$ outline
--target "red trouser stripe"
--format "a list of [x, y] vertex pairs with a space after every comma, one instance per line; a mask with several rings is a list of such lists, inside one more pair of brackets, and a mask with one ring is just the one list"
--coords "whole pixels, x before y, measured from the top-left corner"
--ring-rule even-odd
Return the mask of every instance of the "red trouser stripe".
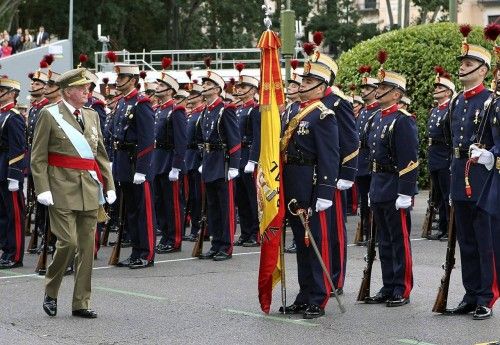
[[12, 193], [12, 197], [14, 217], [14, 223], [15, 237], [16, 247], [14, 261], [17, 262], [21, 260], [21, 251], [22, 243], [21, 245], [22, 237], [22, 231], [21, 212], [19, 206], [19, 195], [17, 191]]
[[344, 220], [342, 206], [342, 198], [340, 190], [336, 189], [335, 192], [336, 216], [337, 229], [338, 241], [339, 245], [338, 249], [339, 253], [339, 259], [340, 269], [339, 276], [336, 288], [343, 288], [344, 278], [344, 264], [345, 256], [344, 249], [345, 245], [344, 228]]
[[173, 194], [172, 197], [173, 201], [174, 221], [174, 236], [175, 240], [174, 245], [175, 248], [179, 248], [181, 245], [181, 224], [180, 205], [179, 207], [180, 202], [179, 200], [180, 196], [179, 185], [179, 181], [172, 181], [172, 190]]
[[500, 294], [498, 283], [498, 279], [496, 266], [495, 261], [495, 254], [493, 254], [493, 280], [492, 287], [493, 297], [488, 306], [490, 308], [492, 308], [498, 298], [499, 298]]
[[412, 287], [412, 262], [410, 246], [409, 234], [407, 226], [406, 209], [400, 209], [401, 220], [402, 228], [403, 241], [405, 256], [405, 271], [404, 282], [405, 288], [403, 294], [403, 298], [409, 298]]
[[235, 219], [234, 198], [234, 181], [229, 179], [228, 184], [228, 192], [229, 214], [229, 218], [230, 246], [229, 253], [227, 254], [232, 254], [233, 248], [235, 229]]
[[[320, 211], [319, 214], [321, 233], [321, 255], [324, 263], [328, 272], [331, 272], [330, 263], [329, 243], [328, 236], [328, 229], [325, 211]], [[325, 307], [330, 297], [330, 292], [334, 288], [330, 286], [327, 275], [323, 271], [323, 277], [325, 288], [326, 295], [324, 300], [321, 305], [322, 309]]]
[[149, 181], [145, 181], [143, 185], [144, 185], [144, 193], [146, 212], [146, 228], [149, 246], [149, 254], [146, 260], [150, 261], [153, 259], [154, 251], [154, 240], [153, 225], [152, 208], [152, 204], [150, 186]]

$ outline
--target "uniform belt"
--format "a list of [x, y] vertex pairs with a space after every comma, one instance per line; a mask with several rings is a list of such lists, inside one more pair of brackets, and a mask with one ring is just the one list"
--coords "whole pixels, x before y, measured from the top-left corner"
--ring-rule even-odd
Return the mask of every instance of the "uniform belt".
[[155, 142], [155, 148], [163, 149], [166, 150], [170, 150], [174, 149], [174, 145], [169, 143]]
[[284, 160], [286, 165], [287, 164], [294, 165], [311, 166], [315, 166], [317, 164], [317, 160], [314, 158], [309, 157], [305, 157], [302, 155], [295, 155], [285, 154]]
[[252, 141], [249, 141], [243, 140], [241, 143], [242, 148], [247, 148], [251, 146], [252, 145]]
[[374, 173], [396, 173], [397, 171], [396, 167], [392, 166], [394, 165], [386, 164], [381, 164], [377, 163], [374, 161], [372, 161], [371, 164], [371, 171]]
[[114, 149], [116, 150], [127, 151], [131, 151], [135, 149], [136, 148], [136, 144], [134, 143], [123, 143], [116, 141], [113, 144]]
[[226, 149], [226, 145], [222, 143], [203, 143], [202, 145], [203, 149], [205, 152], [218, 151], [224, 150]]
[[469, 150], [460, 148], [459, 147], [455, 147], [454, 149], [453, 147], [453, 157], [456, 159], [468, 159], [469, 157]]
[[428, 138], [428, 146], [437, 145], [445, 145], [447, 144], [445, 140], [440, 138]]
[[500, 157], [496, 157], [495, 167], [499, 172], [500, 174]]

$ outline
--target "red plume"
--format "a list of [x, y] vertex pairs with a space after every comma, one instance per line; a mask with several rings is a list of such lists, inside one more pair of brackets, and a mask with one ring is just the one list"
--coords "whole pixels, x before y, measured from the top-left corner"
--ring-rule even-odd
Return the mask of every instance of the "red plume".
[[115, 63], [116, 63], [117, 59], [118, 59], [116, 53], [113, 51], [109, 51], [106, 53], [106, 57], [110, 62]]
[[168, 57], [163, 57], [161, 63], [163, 71], [164, 70], [168, 69], [171, 65], [172, 63], [172, 59]]
[[198, 84], [198, 79], [195, 79], [191, 81], [195, 84]]
[[106, 77], [102, 79], [103, 82], [106, 86], [109, 82], [109, 78]]
[[235, 85], [236, 82], [234, 77], [231, 77], [229, 81], [230, 81], [230, 85]]
[[366, 73], [370, 73], [371, 71], [371, 66], [369, 65], [360, 65], [362, 66], [358, 67], [358, 73], [362, 74]]
[[49, 67], [48, 63], [44, 60], [43, 59], [40, 63], [40, 68], [47, 68]]
[[143, 79], [145, 79], [147, 75], [146, 71], [141, 71], [139, 75], [141, 79], [145, 80]]
[[472, 29], [471, 25], [467, 24], [464, 24], [460, 25], [459, 29], [464, 38], [467, 38], [469, 34], [472, 30]]
[[6, 75], [2, 75], [1, 78], [4, 79], [8, 79], [8, 76]]
[[31, 79], [34, 77], [34, 72], [30, 72], [28, 75], [28, 78]]
[[324, 38], [324, 36], [323, 32], [319, 31], [313, 33], [313, 42], [318, 46], [320, 46]]
[[306, 54], [307, 55], [309, 56], [313, 54], [314, 50], [316, 47], [315, 43], [307, 42], [303, 44], [303, 49]]
[[435, 73], [436, 73], [441, 76], [443, 76], [445, 72], [444, 68], [443, 67], [438, 65], [439, 66], [435, 66], [434, 69]]
[[85, 54], [80, 54], [79, 56], [79, 60], [81, 64], [83, 64], [87, 62], [88, 60], [88, 56]]
[[241, 72], [245, 67], [244, 63], [238, 62], [240, 63], [236, 63], [235, 67], [238, 72], [241, 73]]
[[380, 50], [377, 55], [377, 58], [378, 62], [382, 65], [386, 62], [388, 57], [388, 53], [384, 50]]
[[204, 63], [207, 68], [210, 68], [212, 58], [209, 56], [205, 56], [203, 60], [204, 60]]
[[190, 81], [192, 77], [192, 73], [191, 70], [188, 70], [185, 72], [189, 79]]
[[349, 87], [351, 91], [355, 91], [356, 89], [356, 85], [352, 83], [351, 83]]
[[500, 25], [495, 23], [494, 23], [487, 25], [484, 29], [484, 37], [488, 40], [495, 42], [497, 38], [500, 33]]
[[450, 81], [452, 77], [451, 76], [449, 73], [445, 71], [442, 76], [443, 77], [447, 79], [450, 79]]
[[292, 59], [290, 62], [290, 64], [291, 68], [295, 70], [298, 66], [299, 65], [299, 61], [296, 59]]
[[54, 56], [52, 54], [48, 54], [44, 56], [44, 60], [46, 61], [49, 66], [54, 62]]

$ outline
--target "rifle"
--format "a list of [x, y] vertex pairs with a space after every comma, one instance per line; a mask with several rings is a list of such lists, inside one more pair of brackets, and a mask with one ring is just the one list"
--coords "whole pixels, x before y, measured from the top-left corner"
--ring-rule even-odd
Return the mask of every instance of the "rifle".
[[198, 237], [193, 248], [191, 256], [194, 257], [199, 257], [201, 254], [203, 250], [203, 245], [206, 227], [207, 227], [206, 196], [203, 192], [202, 194], [202, 198], [201, 217], [199, 223], [199, 228]]
[[362, 216], [360, 220], [357, 224], [357, 226], [354, 239], [354, 244], [358, 244], [359, 242], [363, 241], [363, 218]]
[[[101, 238], [101, 245], [103, 246], [107, 246], [108, 244], [110, 230], [111, 224], [111, 219], [108, 219], [108, 220], [105, 225]], [[112, 206], [108, 204], [105, 204], [105, 210], [107, 214], [110, 214], [110, 211]]]
[[364, 301], [370, 294], [371, 276], [373, 263], [375, 259], [376, 255], [376, 235], [377, 231], [373, 219], [373, 211], [370, 214], [370, 235], [367, 246], [366, 266], [363, 271], [363, 276], [357, 299], [357, 301]]
[[24, 227], [25, 225], [25, 234], [29, 234], [31, 235], [27, 250], [30, 253], [35, 253], [37, 249], [38, 245], [38, 232], [36, 226], [31, 232], [32, 218], [33, 214], [35, 210], [35, 194], [33, 185], [33, 181], [28, 176], [27, 189], [27, 203]]
[[124, 190], [120, 189], [119, 210], [119, 227], [117, 235], [117, 239], [108, 262], [108, 265], [117, 265], [119, 261], [120, 254], [123, 235], [124, 223], [124, 212], [123, 191]]
[[45, 274], [47, 270], [47, 260], [48, 248], [50, 244], [51, 238], [50, 223], [49, 218], [49, 214], [48, 207], [45, 213], [45, 225], [43, 241], [43, 246], [42, 251], [39, 255], [37, 264], [36, 269], [35, 271], [40, 275], [45, 275]]
[[[432, 224], [435, 217], [435, 215], [434, 194], [432, 180], [431, 180], [428, 200], [427, 202], [428, 204], [424, 220], [422, 227], [422, 232], [421, 237], [423, 238], [427, 238], [431, 235], [432, 231]], [[442, 202], [446, 202], [448, 201], [444, 201]]]
[[454, 218], [454, 204], [450, 208], [450, 212], [448, 228], [448, 243], [446, 255], [446, 260], [442, 267], [445, 271], [444, 275], [441, 279], [441, 283], [438, 292], [432, 311], [438, 313], [443, 313], [446, 311], [449, 287], [451, 273], [454, 267], [455, 263], [456, 235], [456, 230]]

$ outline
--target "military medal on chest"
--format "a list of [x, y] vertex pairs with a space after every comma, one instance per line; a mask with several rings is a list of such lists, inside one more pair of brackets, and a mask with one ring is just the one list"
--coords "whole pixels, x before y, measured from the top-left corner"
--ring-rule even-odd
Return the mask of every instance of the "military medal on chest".
[[477, 125], [479, 122], [479, 117], [480, 111], [478, 108], [475, 113], [474, 119], [473, 123]]

